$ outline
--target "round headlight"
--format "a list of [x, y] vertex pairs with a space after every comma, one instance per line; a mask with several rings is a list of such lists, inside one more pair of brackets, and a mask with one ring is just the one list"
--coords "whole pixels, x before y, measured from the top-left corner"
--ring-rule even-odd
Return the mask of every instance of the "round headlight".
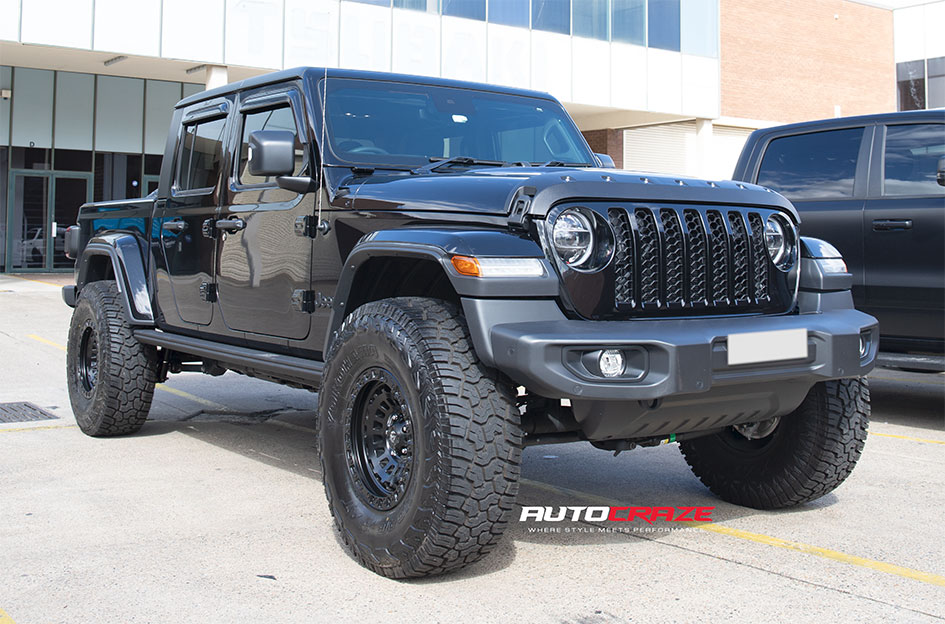
[[779, 219], [773, 216], [769, 217], [765, 225], [765, 240], [769, 256], [771, 260], [774, 264], [779, 264], [783, 259], [787, 251], [787, 243], [783, 227]]
[[567, 210], [557, 217], [553, 226], [552, 237], [556, 252], [564, 263], [572, 267], [580, 267], [589, 261], [594, 251], [594, 232], [591, 222], [586, 216], [575, 210]]
[[795, 228], [789, 220], [780, 214], [774, 214], [768, 217], [765, 226], [765, 242], [769, 256], [773, 264], [782, 271], [788, 271], [794, 266], [796, 258], [796, 249], [797, 237]]

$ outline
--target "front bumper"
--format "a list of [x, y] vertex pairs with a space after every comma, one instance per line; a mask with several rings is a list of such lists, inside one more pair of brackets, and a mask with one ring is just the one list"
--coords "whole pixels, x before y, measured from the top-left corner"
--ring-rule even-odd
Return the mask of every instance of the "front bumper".
[[[852, 309], [813, 314], [701, 319], [596, 322], [566, 320], [525, 322], [495, 325], [490, 332], [495, 366], [532, 392], [551, 398], [621, 400], [651, 400], [678, 394], [705, 392], [716, 386], [806, 378], [812, 382], [865, 375], [873, 368], [878, 340], [878, 325], [873, 317]], [[731, 366], [727, 362], [727, 338], [729, 334], [798, 328], [807, 329], [808, 353], [807, 358]], [[573, 353], [616, 347], [644, 352], [640, 374], [633, 380], [613, 380], [586, 374], [573, 364]], [[868, 352], [860, 357], [860, 333], [870, 335]]]
[[[475, 347], [481, 359], [533, 393], [552, 399], [568, 399], [584, 436], [589, 440], [638, 439], [669, 434], [712, 430], [739, 423], [756, 422], [787, 414], [798, 407], [812, 386], [819, 381], [865, 375], [873, 368], [876, 359], [879, 331], [875, 318], [850, 308], [823, 307], [816, 313], [770, 316], [622, 321], [576, 321], [566, 319], [553, 301], [462, 300]], [[807, 357], [738, 365], [728, 365], [728, 336], [732, 334], [803, 328], [807, 334]], [[589, 373], [579, 355], [607, 348], [619, 348], [633, 354], [630, 378], [610, 379]], [[861, 337], [865, 340], [866, 352], [860, 353]]]

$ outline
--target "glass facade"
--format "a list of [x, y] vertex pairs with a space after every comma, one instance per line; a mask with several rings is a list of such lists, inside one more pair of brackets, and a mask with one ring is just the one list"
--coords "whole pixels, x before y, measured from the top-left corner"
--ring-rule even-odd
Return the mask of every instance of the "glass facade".
[[177, 100], [203, 89], [202, 85], [35, 69], [0, 67], [2, 87], [11, 91], [12, 98], [0, 102], [0, 252], [0, 271], [70, 270], [73, 263], [63, 254], [64, 229], [75, 223], [79, 207], [85, 202], [142, 197], [156, 188], [172, 109]]
[[651, 47], [711, 58], [718, 58], [719, 14], [719, 0], [343, 0], [379, 6], [427, 12], [462, 18], [604, 41], [611, 41]]

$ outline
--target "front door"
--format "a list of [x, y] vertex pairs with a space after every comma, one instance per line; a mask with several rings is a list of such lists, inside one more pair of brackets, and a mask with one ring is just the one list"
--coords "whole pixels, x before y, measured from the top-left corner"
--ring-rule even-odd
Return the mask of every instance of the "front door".
[[878, 162], [865, 213], [865, 256], [869, 281], [866, 310], [878, 318], [883, 336], [917, 337], [943, 339], [942, 315], [945, 304], [945, 253], [942, 248], [945, 237], [945, 188], [936, 183], [937, 162], [945, 153], [945, 124], [938, 123], [888, 125], [878, 136], [874, 162]]
[[198, 103], [183, 113], [183, 122], [179, 133], [172, 187], [168, 197], [157, 199], [156, 212], [160, 226], [160, 243], [165, 263], [158, 275], [159, 282], [166, 279], [168, 284], [158, 284], [158, 301], [165, 323], [172, 326], [192, 328], [211, 324], [216, 296], [213, 274], [215, 251], [215, 225], [219, 203], [220, 176], [226, 161], [223, 149], [226, 134], [229, 105], [227, 101]]
[[[311, 265], [313, 238], [296, 230], [296, 221], [301, 218], [314, 218], [314, 193], [301, 194], [279, 188], [272, 179], [252, 176], [247, 169], [249, 133], [259, 130], [288, 130], [303, 138], [301, 100], [296, 89], [282, 87], [280, 91], [251, 94], [243, 99], [237, 119], [239, 131], [236, 137], [239, 157], [233, 164], [218, 224], [217, 286], [219, 306], [226, 328], [232, 331], [297, 340], [308, 337], [312, 309], [305, 309], [305, 296], [310, 303]], [[306, 146], [296, 141], [296, 176], [307, 168]]]
[[24, 172], [13, 171], [9, 186], [9, 204], [12, 208], [8, 214], [8, 256], [11, 260], [9, 269], [16, 271], [46, 271], [72, 269], [74, 262], [64, 256], [64, 231], [68, 226], [76, 223], [79, 207], [84, 203], [91, 201], [91, 175]]

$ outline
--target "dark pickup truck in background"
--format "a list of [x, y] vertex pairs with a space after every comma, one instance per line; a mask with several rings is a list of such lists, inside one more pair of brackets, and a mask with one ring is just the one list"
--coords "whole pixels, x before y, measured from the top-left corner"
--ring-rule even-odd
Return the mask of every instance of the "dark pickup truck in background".
[[939, 109], [832, 119], [755, 130], [745, 144], [732, 179], [765, 185], [788, 198], [800, 213], [805, 234], [825, 239], [839, 249], [852, 275], [855, 306], [879, 319], [881, 332], [879, 365], [912, 370], [945, 371], [945, 170], [945, 111]]

